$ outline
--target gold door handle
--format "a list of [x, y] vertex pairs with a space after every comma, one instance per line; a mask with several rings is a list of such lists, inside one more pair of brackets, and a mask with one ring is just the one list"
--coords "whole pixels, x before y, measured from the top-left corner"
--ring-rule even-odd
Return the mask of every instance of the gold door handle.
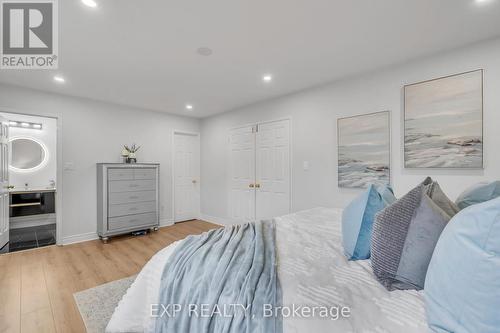
[[13, 189], [16, 187], [13, 185], [9, 185], [4, 187], [7, 189]]
[[255, 187], [254, 184], [249, 184], [250, 189], [251, 188], [254, 188]]
[[260, 188], [262, 186], [259, 184], [255, 184], [256, 189], [257, 188]]
[[196, 180], [192, 180], [192, 183], [195, 184], [198, 182]]

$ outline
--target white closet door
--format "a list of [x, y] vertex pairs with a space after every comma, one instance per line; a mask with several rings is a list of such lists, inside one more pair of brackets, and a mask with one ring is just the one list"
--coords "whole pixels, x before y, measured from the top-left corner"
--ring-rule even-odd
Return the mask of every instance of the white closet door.
[[9, 184], [8, 167], [8, 158], [9, 154], [8, 147], [8, 123], [6, 119], [0, 116], [0, 249], [4, 248], [5, 252], [5, 247], [9, 241], [9, 193], [8, 188]]
[[256, 192], [256, 220], [272, 218], [290, 213], [290, 124], [289, 120], [279, 121], [259, 124], [256, 136], [256, 181], [257, 185]]
[[190, 134], [176, 133], [174, 135], [174, 222], [184, 221], [198, 218], [199, 214], [200, 197], [199, 188], [200, 171], [199, 150], [199, 136]]
[[254, 126], [249, 126], [232, 130], [230, 133], [230, 159], [229, 163], [230, 177], [230, 191], [229, 196], [230, 218], [238, 222], [247, 222], [255, 220], [255, 191], [254, 187], [255, 181], [255, 139]]

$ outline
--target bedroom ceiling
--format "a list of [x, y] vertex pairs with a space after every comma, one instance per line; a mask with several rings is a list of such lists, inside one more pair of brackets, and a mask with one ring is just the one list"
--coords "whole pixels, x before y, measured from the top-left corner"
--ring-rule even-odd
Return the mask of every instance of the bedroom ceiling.
[[[356, 0], [352, 1], [326, 0], [226, 0], [204, 1], [182, 0], [96, 0], [97, 8], [86, 7], [80, 0], [59, 0], [60, 43], [59, 71], [0, 71], [0, 82], [57, 93], [94, 99], [125, 105], [197, 117], [204, 117], [307, 88], [319, 84], [487, 39], [500, 35], [500, 0], [412, 0]], [[66, 82], [54, 82], [54, 75], [60, 75]], [[263, 82], [263, 75], [272, 75], [272, 82]]]

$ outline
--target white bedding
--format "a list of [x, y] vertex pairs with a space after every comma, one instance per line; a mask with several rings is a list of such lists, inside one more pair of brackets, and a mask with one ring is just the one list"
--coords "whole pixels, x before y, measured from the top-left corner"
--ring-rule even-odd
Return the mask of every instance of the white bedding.
[[[350, 307], [350, 317], [336, 320], [316, 317], [312, 318], [284, 317], [283, 322], [283, 332], [310, 332], [401, 333], [415, 333], [430, 332], [426, 324], [422, 293], [414, 291], [397, 291], [389, 292], [377, 282], [371, 270], [369, 261], [347, 261], [342, 253], [341, 236], [341, 209], [317, 208], [277, 218], [276, 242], [278, 259], [278, 275], [283, 293], [283, 305], [322, 306]], [[145, 266], [118, 305], [105, 332], [154, 332], [154, 319], [150, 315], [150, 305], [158, 303], [160, 279], [165, 263], [179, 242], [176, 242], [157, 253]]]

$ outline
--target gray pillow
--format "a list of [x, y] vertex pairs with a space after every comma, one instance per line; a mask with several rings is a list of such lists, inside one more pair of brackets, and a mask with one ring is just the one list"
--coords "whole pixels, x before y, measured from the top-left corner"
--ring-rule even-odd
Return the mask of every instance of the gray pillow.
[[434, 202], [437, 205], [443, 210], [451, 217], [452, 217], [460, 211], [460, 208], [452, 201], [447, 197], [440, 187], [438, 183], [434, 181], [429, 177], [427, 177], [422, 184], [425, 186], [425, 190], [427, 194]]
[[373, 226], [371, 246], [371, 260], [374, 273], [379, 282], [389, 290], [423, 289], [427, 269], [436, 244], [442, 231], [454, 213], [454, 207], [448, 204], [451, 202], [441, 190], [438, 184], [431, 181], [426, 180], [403, 197], [377, 214]]

